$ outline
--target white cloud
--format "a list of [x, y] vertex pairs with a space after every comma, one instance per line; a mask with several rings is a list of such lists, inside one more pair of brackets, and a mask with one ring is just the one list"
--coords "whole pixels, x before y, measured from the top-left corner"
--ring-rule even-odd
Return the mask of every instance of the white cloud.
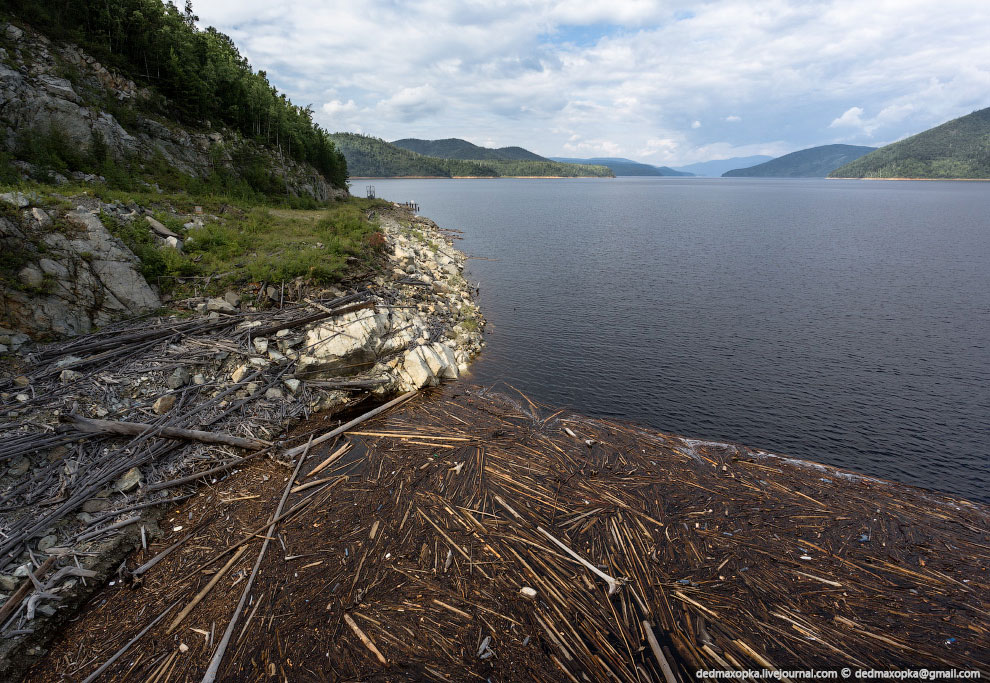
[[299, 105], [317, 101], [316, 119], [329, 129], [361, 129], [384, 138], [453, 136], [524, 146], [550, 156], [585, 144], [580, 153], [636, 155], [672, 163], [690, 163], [705, 154], [736, 154], [737, 149], [792, 150], [827, 142], [838, 135], [850, 140], [896, 139], [990, 104], [990, 16], [983, 0], [879, 0], [870, 4], [855, 0], [713, 0], [707, 2], [632, 0], [607, 4], [594, 0], [504, 0], [493, 3], [465, 3], [459, 0], [421, 2], [314, 0], [273, 3], [268, 0], [194, 0], [202, 25], [214, 24], [232, 36], [245, 55]]

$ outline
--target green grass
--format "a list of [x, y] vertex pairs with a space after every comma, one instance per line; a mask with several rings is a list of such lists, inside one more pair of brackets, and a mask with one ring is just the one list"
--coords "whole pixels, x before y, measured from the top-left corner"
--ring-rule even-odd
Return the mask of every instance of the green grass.
[[[184, 230], [181, 220], [160, 216], [168, 227], [184, 237], [183, 252], [161, 245], [139, 220], [128, 223], [104, 216], [104, 223], [133, 250], [142, 262], [142, 271], [146, 278], [166, 291], [182, 290], [190, 284], [181, 282], [181, 278], [213, 276], [213, 288], [219, 290], [233, 284], [251, 282], [278, 282], [301, 277], [312, 284], [329, 284], [343, 279], [352, 267], [371, 266], [376, 249], [381, 243], [377, 224], [368, 220], [364, 215], [376, 202], [355, 198], [317, 210], [307, 210], [258, 206], [227, 206], [223, 216], [205, 223], [203, 228]], [[203, 211], [210, 213], [208, 205]]]
[[[101, 217], [108, 230], [123, 241], [141, 261], [141, 274], [151, 283], [177, 296], [195, 291], [203, 293], [203, 280], [210, 276], [210, 292], [249, 282], [275, 283], [301, 277], [312, 284], [329, 284], [374, 266], [376, 252], [385, 244], [377, 223], [366, 218], [369, 211], [388, 202], [356, 198], [309, 208], [312, 204], [254, 196], [245, 198], [213, 193], [198, 195], [181, 192], [128, 191], [95, 184], [70, 183], [56, 188], [43, 183], [0, 184], [0, 191], [32, 192], [42, 198], [39, 203], [60, 213], [70, 210], [79, 196], [94, 196], [106, 203], [136, 204], [153, 210], [153, 216], [184, 239], [183, 252], [160, 244], [141, 216], [128, 222], [105, 213]], [[16, 274], [28, 259], [28, 254], [6, 248], [0, 256], [0, 278], [9, 284], [17, 283]], [[184, 225], [197, 206], [203, 208], [204, 227], [186, 230]], [[20, 212], [0, 202], [0, 214], [17, 221]], [[53, 231], [64, 227], [57, 214]]]

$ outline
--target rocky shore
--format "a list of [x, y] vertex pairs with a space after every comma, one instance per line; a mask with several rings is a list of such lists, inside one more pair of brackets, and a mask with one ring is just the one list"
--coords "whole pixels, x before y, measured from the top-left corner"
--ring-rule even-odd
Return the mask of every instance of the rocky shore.
[[[10, 210], [2, 223], [6, 232], [21, 231], [41, 214], [71, 227], [69, 234], [50, 232], [60, 254], [31, 253], [18, 274], [22, 282], [38, 273], [54, 282], [50, 288], [5, 289], [7, 318], [27, 327], [45, 322], [47, 332], [84, 332], [100, 325], [100, 331], [49, 344], [33, 343], [18, 329], [1, 329], [7, 368], [0, 382], [0, 532], [0, 630], [0, 671], [7, 675], [45, 652], [46, 643], [93, 589], [123, 571], [122, 558], [157, 537], [160, 517], [202, 483], [212, 485], [244, 467], [255, 454], [278, 456], [289, 426], [314, 417], [324, 420], [368, 402], [458, 377], [482, 347], [484, 322], [464, 275], [465, 256], [454, 247], [452, 236], [428, 220], [393, 206], [374, 209], [384, 240], [378, 274], [347, 286], [313, 290], [298, 282], [272, 287], [255, 285], [223, 294], [169, 301], [169, 313], [161, 315], [159, 296], [140, 277], [133, 254], [102, 225], [101, 216], [112, 213], [155, 229], [142, 211], [86, 199], [71, 209], [35, 206], [32, 198], [19, 195], [4, 198]], [[161, 437], [164, 429], [212, 432], [236, 439], [242, 447]], [[110, 422], [139, 425], [131, 438], [107, 431]], [[129, 301], [146, 289], [148, 300], [131, 307], [107, 303]], [[141, 313], [140, 319], [111, 324], [110, 318]]]

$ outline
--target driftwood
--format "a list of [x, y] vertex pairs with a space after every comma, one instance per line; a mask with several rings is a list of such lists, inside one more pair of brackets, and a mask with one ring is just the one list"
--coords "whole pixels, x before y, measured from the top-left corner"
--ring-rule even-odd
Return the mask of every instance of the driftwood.
[[[350, 421], [331, 431], [312, 440], [312, 445], [317, 445], [326, 441], [347, 431], [353, 427], [411, 398], [417, 394], [419, 390], [412, 390]], [[284, 454], [289, 457], [294, 457], [308, 449], [308, 445], [289, 449]]]
[[35, 588], [35, 582], [38, 576], [42, 575], [50, 569], [55, 563], [57, 559], [55, 556], [50, 556], [45, 561], [33, 574], [35, 576], [26, 579], [0, 608], [0, 624], [4, 623], [10, 616], [14, 614], [24, 600]]
[[178, 440], [190, 440], [211, 444], [226, 445], [253, 451], [261, 450], [273, 444], [267, 442], [225, 434], [172, 427], [165, 427], [155, 428], [151, 425], [140, 423], [87, 418], [74, 414], [67, 417], [79, 431], [102, 434], [115, 434], [135, 436], [151, 432], [156, 436]]

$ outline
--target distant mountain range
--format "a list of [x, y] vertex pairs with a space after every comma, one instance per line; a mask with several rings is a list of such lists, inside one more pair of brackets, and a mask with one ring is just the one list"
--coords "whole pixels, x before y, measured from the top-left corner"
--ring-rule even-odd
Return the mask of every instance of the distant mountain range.
[[730, 170], [750, 167], [773, 159], [773, 157], [765, 155], [756, 155], [745, 157], [737, 157], [725, 159], [694, 163], [689, 165], [677, 167], [676, 170], [691, 173], [698, 176], [718, 177]]
[[990, 108], [985, 108], [971, 113], [874, 151], [833, 171], [829, 176], [835, 178], [911, 178], [934, 179], [990, 179]]
[[[528, 154], [535, 158], [510, 159], [506, 158], [467, 159], [427, 156], [377, 138], [351, 133], [335, 133], [330, 136], [336, 147], [346, 158], [349, 177], [408, 177], [415, 176], [438, 177], [613, 177], [612, 171], [604, 166], [570, 164], [551, 161], [520, 148], [508, 148], [487, 151], [506, 154]], [[438, 144], [437, 148], [447, 154], [475, 148], [472, 154], [488, 148], [477, 147], [463, 140], [451, 139], [436, 141], [413, 141], [417, 143]]]
[[426, 156], [446, 159], [469, 160], [514, 161], [547, 161], [547, 159], [525, 149], [515, 146], [493, 149], [475, 145], [463, 139], [453, 138], [437, 140], [429, 140], [409, 138], [393, 141], [389, 144]]
[[582, 158], [549, 157], [554, 161], [570, 163], [602, 165], [611, 169], [616, 176], [690, 176], [694, 174], [678, 171], [665, 166], [655, 166], [623, 158], [606, 157]]
[[733, 169], [722, 174], [723, 177], [792, 177], [824, 178], [836, 169], [875, 150], [877, 148], [840, 144], [831, 144], [797, 151], [753, 166]]

